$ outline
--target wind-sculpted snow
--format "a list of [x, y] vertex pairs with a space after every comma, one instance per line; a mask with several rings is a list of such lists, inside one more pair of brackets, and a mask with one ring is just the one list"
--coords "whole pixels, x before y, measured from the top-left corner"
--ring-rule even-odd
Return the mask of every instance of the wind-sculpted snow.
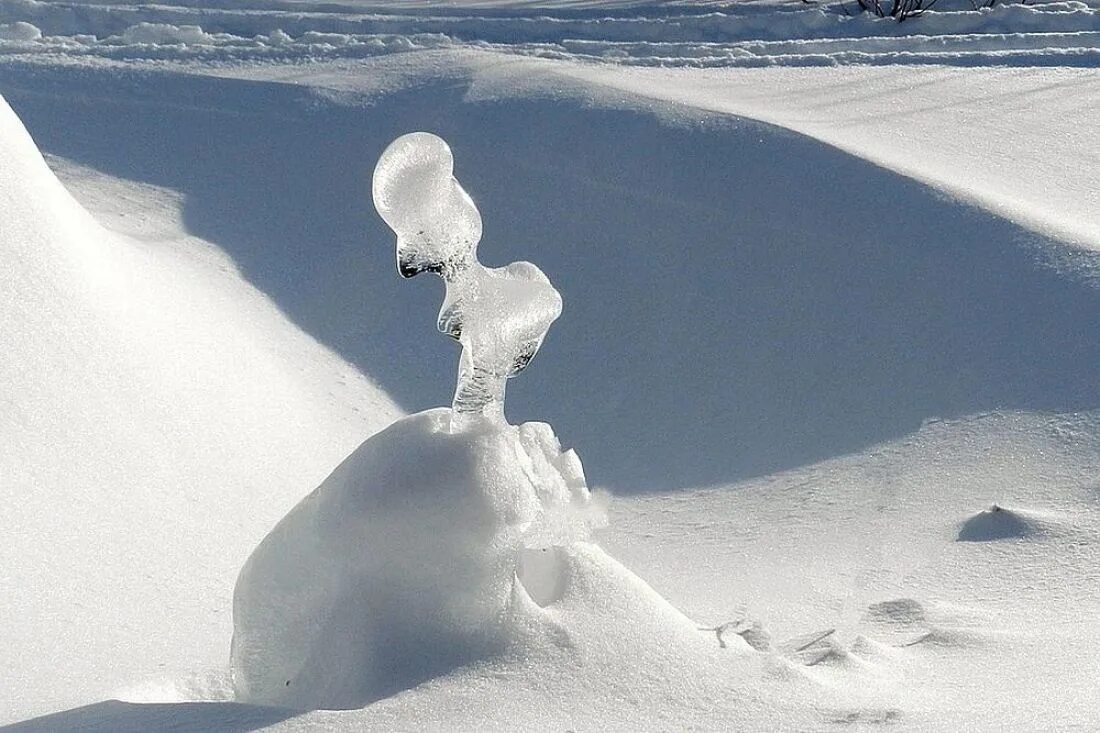
[[453, 408], [457, 421], [480, 414], [503, 422], [505, 381], [527, 367], [562, 308], [561, 297], [538, 267], [528, 262], [515, 262], [501, 268], [485, 268], [477, 259], [477, 248], [482, 232], [482, 220], [475, 205], [453, 176], [453, 156], [445, 141], [429, 133], [417, 132], [398, 137], [383, 153], [374, 172], [373, 197], [378, 212], [397, 235], [397, 265], [402, 277], [411, 277], [425, 271], [437, 273], [446, 283], [446, 294], [438, 319], [438, 329], [463, 345]]
[[39, 40], [42, 35], [40, 30], [32, 24], [22, 21], [9, 24], [0, 24], [0, 41], [28, 43]]
[[[408, 334], [438, 306], [438, 292], [394, 278], [386, 226], [367, 208], [367, 172], [398, 133], [430, 125], [452, 143], [493, 234], [480, 249], [488, 261], [537, 257], [571, 304], [539, 362], [546, 378], [516, 383], [509, 412], [548, 417], [578, 444], [599, 483], [654, 494], [618, 501], [614, 525], [599, 540], [699, 625], [584, 538], [599, 507], [585, 496], [579, 463], [543, 425], [451, 432], [446, 411], [413, 417], [361, 448], [261, 545], [242, 580], [240, 655], [258, 665], [237, 678], [257, 698], [297, 705], [352, 705], [430, 676], [432, 680], [355, 711], [315, 711], [286, 719], [281, 730], [810, 730], [883, 727], [911, 730], [1030, 730], [1042, 719], [1072, 730], [1095, 728], [1097, 608], [1097, 289], [1034, 262], [1053, 242], [897, 175], [899, 163], [947, 160], [948, 180], [1009, 203], [1029, 188], [1052, 220], [1077, 220], [1090, 243], [1093, 156], [1089, 73], [1072, 70], [846, 69], [748, 73], [660, 72], [575, 64], [576, 80], [542, 71], [566, 67], [449, 52], [344, 65], [217, 69], [218, 78], [146, 64], [72, 72], [65, 54], [0, 62], [1, 85], [64, 181], [110, 203], [131, 224], [148, 214], [128, 197], [136, 187], [160, 187], [186, 202], [175, 225], [225, 249], [209, 268], [181, 268], [184, 248], [100, 248], [85, 225], [63, 249], [33, 235], [67, 219], [48, 207], [32, 219], [18, 213], [51, 200], [31, 190], [0, 206], [14, 256], [0, 272], [11, 355], [0, 363], [9, 385], [0, 487], [8, 497], [1, 645], [11, 657], [0, 722], [105, 698], [166, 701], [224, 689], [192, 684], [190, 672], [225, 667], [230, 582], [266, 530], [378, 423], [349, 420], [362, 405], [340, 389], [355, 369], [311, 370], [310, 390], [293, 387], [320, 343], [350, 358], [411, 410], [448, 401], [454, 355], [431, 333], [410, 353]], [[46, 717], [18, 730], [244, 730], [285, 715], [255, 706], [98, 704]], [[216, 44], [226, 28], [202, 19], [117, 33], [119, 56], [233, 58]], [[814, 140], [736, 118], [733, 104], [773, 113], [859, 155], [897, 148], [876, 167]], [[254, 329], [259, 305], [290, 315], [312, 338], [297, 355]], [[376, 89], [386, 68], [426, 64], [408, 86], [358, 97], [333, 90]], [[236, 267], [271, 299], [242, 301], [213, 286]], [[85, 289], [88, 274], [109, 275], [133, 251], [122, 287]], [[269, 32], [291, 59], [304, 35]], [[0, 135], [0, 148], [31, 150], [22, 133]], [[23, 47], [49, 49], [31, 28], [17, 28]], [[18, 193], [29, 179], [9, 165], [0, 174]], [[470, 61], [512, 76], [465, 75]], [[669, 43], [674, 56], [706, 42]], [[293, 84], [224, 78], [234, 72]]]
[[[439, 409], [406, 417], [365, 442], [271, 532], [248, 560], [235, 589], [232, 665], [235, 686], [241, 700], [299, 707], [354, 708], [470, 662], [496, 654], [516, 641], [515, 615], [534, 611], [531, 601], [517, 600], [517, 593], [542, 603], [558, 599], [565, 591], [563, 574], [572, 545], [587, 538], [591, 527], [603, 523], [603, 508], [591, 498], [575, 453], [562, 450], [548, 425], [529, 423], [516, 427], [483, 421], [453, 433], [451, 411]], [[545, 554], [549, 563], [530, 562]]]
[[[398, 137], [382, 154], [374, 173], [373, 198], [379, 213], [397, 235], [397, 268], [404, 277], [434, 271], [447, 285], [438, 327], [463, 345], [453, 409], [413, 414], [365, 442], [275, 528], [248, 560], [235, 589], [231, 668], [237, 695], [244, 701], [307, 708], [354, 708], [515, 646], [535, 609], [562, 599], [569, 590], [568, 566], [592, 527], [603, 523], [604, 511], [589, 493], [578, 456], [562, 449], [550, 426], [543, 424], [506, 425], [503, 412], [504, 380], [526, 368], [561, 309], [561, 297], [535, 265], [521, 261], [496, 270], [483, 267], [475, 256], [483, 225], [476, 206], [454, 178], [452, 153], [443, 139], [425, 132]], [[607, 557], [597, 572], [619, 572]], [[677, 625], [691, 627], [674, 611]]]
[[257, 0], [246, 6], [223, 7], [188, 3], [145, 5], [62, 4], [21, 0], [0, 5], [0, 55], [54, 53], [83, 57], [214, 61], [258, 61], [354, 58], [443, 47], [459, 47], [547, 58], [636, 66], [728, 67], [852, 64], [1047, 65], [1094, 66], [1100, 64], [1096, 30], [1100, 11], [1094, 4], [1070, 1], [1033, 4], [1004, 4], [984, 10], [942, 4], [913, 24], [846, 12], [841, 4], [810, 6], [640, 7], [599, 16], [562, 9], [535, 14], [497, 13], [474, 7], [415, 13], [388, 5], [349, 7], [304, 4], [293, 8], [276, 0]]
[[[161, 189], [132, 182], [108, 183], [79, 171], [63, 187], [6, 101], [0, 96], [0, 340], [6, 351], [0, 365], [0, 496], [6, 509], [0, 517], [0, 644], [6, 661], [0, 671], [0, 723], [107, 698], [177, 698], [209, 670], [222, 669], [232, 630], [227, 606], [242, 560], [303, 492], [369, 433], [402, 414], [385, 393], [292, 324], [270, 300], [243, 281], [227, 257], [178, 229], [172, 197]], [[69, 191], [79, 192], [84, 203], [91, 187], [96, 219]], [[126, 236], [103, 226], [120, 222], [128, 227]]]

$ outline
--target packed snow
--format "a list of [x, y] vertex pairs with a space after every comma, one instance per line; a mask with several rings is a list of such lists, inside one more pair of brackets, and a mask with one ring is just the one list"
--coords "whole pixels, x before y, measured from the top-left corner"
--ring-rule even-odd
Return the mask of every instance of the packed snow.
[[[155, 4], [0, 0], [0, 399], [0, 491], [5, 499], [0, 554], [0, 723], [19, 731], [418, 730], [1090, 730], [1100, 727], [1100, 378], [1100, 164], [1096, 3], [949, 4], [903, 23], [854, 12], [855, 3], [413, 2], [262, 0]], [[496, 355], [493, 420], [458, 423], [447, 407], [464, 357], [431, 327], [442, 296], [441, 331], [458, 336], [466, 356]], [[386, 199], [370, 175], [392, 141], [417, 130], [430, 164], [398, 198]], [[434, 249], [440, 234], [459, 247], [446, 253], [516, 296], [464, 308]], [[541, 286], [561, 296], [518, 338], [463, 343], [472, 323], [507, 322]], [[452, 193], [427, 242], [415, 205], [423, 182]], [[399, 267], [445, 275], [404, 282], [394, 270], [394, 233]], [[510, 386], [504, 422], [503, 378], [531, 363]]]
[[[580, 579], [561, 583], [568, 560], [602, 516], [592, 502], [574, 453], [563, 453], [548, 425], [529, 423], [516, 428], [487, 420], [469, 423], [456, 432], [450, 410], [434, 410], [407, 417], [367, 440], [273, 530], [245, 565], [237, 585], [234, 602], [233, 678], [239, 699], [298, 708], [358, 708], [470, 663], [523, 649], [530, 626], [549, 623], [551, 612], [540, 610], [531, 598], [557, 601], [565, 592], [576, 593]], [[520, 555], [549, 555], [516, 575]], [[599, 593], [601, 579], [589, 577]]]

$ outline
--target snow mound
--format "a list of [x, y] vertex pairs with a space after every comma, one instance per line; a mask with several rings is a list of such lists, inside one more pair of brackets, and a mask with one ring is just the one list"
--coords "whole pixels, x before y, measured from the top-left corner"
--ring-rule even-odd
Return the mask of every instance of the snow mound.
[[526, 563], [522, 575], [542, 604], [562, 597], [573, 576], [566, 568], [577, 559], [560, 549], [585, 538], [603, 514], [590, 498], [572, 451], [563, 453], [548, 426], [530, 423], [516, 427], [480, 421], [457, 433], [450, 432], [451, 411], [438, 409], [406, 417], [365, 442], [274, 529], [245, 563], [234, 594], [234, 634], [231, 658], [235, 686], [240, 700], [303, 708], [354, 708], [509, 647], [515, 634], [506, 619], [516, 593], [527, 595], [516, 579], [520, 554], [548, 558], [539, 564]]
[[22, 21], [9, 24], [0, 24], [0, 41], [14, 41], [19, 42], [36, 41], [42, 37], [42, 33], [38, 27], [30, 23]]
[[995, 504], [988, 509], [975, 514], [962, 523], [959, 530], [957, 540], [961, 542], [984, 542], [1001, 540], [1039, 538], [1049, 534], [1051, 529], [1047, 521], [1036, 514], [1030, 512], [1011, 510]]
[[153, 23], [143, 22], [127, 28], [119, 37], [120, 42], [131, 44], [156, 44], [163, 45], [186, 44], [209, 44], [215, 39], [212, 35], [204, 32], [202, 28], [196, 25], [184, 25], [180, 26], [162, 23]]
[[[233, 628], [226, 607], [238, 570], [252, 548], [299, 497], [301, 485], [315, 484], [348, 450], [400, 412], [380, 390], [286, 320], [271, 302], [242, 280], [229, 259], [206, 242], [178, 234], [176, 239], [134, 239], [106, 229], [60, 184], [13, 110], [0, 98], [0, 341], [6, 350], [0, 364], [0, 530], [0, 645], [8, 662], [0, 673], [0, 723], [76, 704], [116, 697], [155, 678], [179, 680], [221, 671]], [[148, 221], [164, 215], [150, 190], [134, 185], [101, 202], [116, 206], [151, 204], [132, 219]]]
[[861, 639], [861, 645], [885, 644], [890, 646], [904, 648], [923, 646], [962, 648], [987, 643], [992, 635], [988, 632], [989, 620], [987, 616], [972, 609], [945, 603], [926, 604], [911, 598], [897, 598], [869, 604], [862, 619], [871, 638]]

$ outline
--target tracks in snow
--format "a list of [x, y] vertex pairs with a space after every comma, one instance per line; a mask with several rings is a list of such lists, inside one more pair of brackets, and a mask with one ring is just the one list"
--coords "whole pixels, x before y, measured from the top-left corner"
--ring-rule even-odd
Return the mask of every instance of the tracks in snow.
[[370, 8], [258, 0], [246, 7], [197, 7], [184, 0], [175, 4], [146, 5], [4, 0], [0, 3], [0, 55], [46, 54], [121, 59], [248, 61], [353, 58], [428, 48], [464, 46], [533, 56], [643, 66], [721, 67], [781, 65], [898, 64], [1096, 66], [1100, 61], [1100, 8], [1077, 2], [1001, 6], [987, 11], [941, 12], [907, 24], [846, 14], [840, 4], [818, 7], [770, 5], [613, 9], [606, 14], [551, 9], [521, 14], [479, 9], [443, 14], [396, 13], [388, 6]]

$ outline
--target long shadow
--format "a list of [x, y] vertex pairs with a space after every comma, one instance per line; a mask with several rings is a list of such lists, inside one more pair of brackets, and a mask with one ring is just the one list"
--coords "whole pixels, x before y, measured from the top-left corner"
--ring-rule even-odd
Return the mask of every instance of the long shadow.
[[481, 259], [490, 266], [524, 258], [538, 263], [563, 293], [565, 310], [530, 369], [509, 385], [509, 417], [550, 421], [566, 443], [579, 447], [592, 483], [627, 493], [733, 481], [842, 454], [911, 432], [925, 419], [1000, 409], [1067, 411], [1100, 407], [1100, 332], [1095, 327], [1100, 291], [1036, 264], [1035, 250], [1049, 244], [1035, 234], [807, 138], [756, 122], [712, 117], [673, 124], [641, 111], [598, 108], [567, 97], [466, 103], [464, 86], [443, 82], [366, 101], [330, 100], [291, 86], [204, 78], [84, 72], [75, 82], [64, 72], [11, 67], [0, 71], [0, 86], [42, 148], [114, 174], [178, 189], [187, 195], [186, 225], [232, 254], [244, 274], [305, 330], [360, 367], [409, 411], [449, 402], [457, 352], [433, 327], [443, 288], [433, 277], [404, 282], [395, 273], [392, 235], [371, 210], [369, 181], [374, 162], [390, 139], [421, 128], [444, 135], [455, 150], [458, 177], [479, 203], [486, 224]]
[[225, 702], [137, 703], [109, 700], [0, 727], [1, 733], [148, 733], [152, 731], [171, 731], [175, 733], [242, 733], [258, 730], [298, 715], [301, 711]]

